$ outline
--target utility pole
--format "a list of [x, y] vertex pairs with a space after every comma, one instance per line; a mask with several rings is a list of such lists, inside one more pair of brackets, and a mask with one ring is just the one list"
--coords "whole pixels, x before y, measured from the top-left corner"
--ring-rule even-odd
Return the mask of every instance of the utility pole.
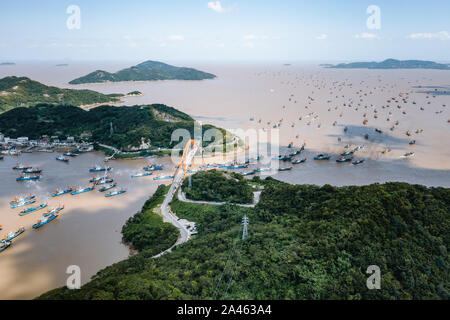
[[247, 225], [248, 227], [248, 221], [249, 223], [247, 216], [246, 218], [246, 214], [242, 220], [243, 227], [242, 240], [244, 240], [248, 238], [248, 230]]

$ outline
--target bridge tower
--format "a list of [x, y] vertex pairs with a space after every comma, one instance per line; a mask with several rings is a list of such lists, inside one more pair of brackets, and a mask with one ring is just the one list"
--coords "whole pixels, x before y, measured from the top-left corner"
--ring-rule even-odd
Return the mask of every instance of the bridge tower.
[[193, 156], [189, 158], [189, 154], [192, 150], [196, 150], [193, 152], [202, 151], [201, 147], [198, 144], [194, 139], [191, 139], [186, 145], [183, 151], [182, 157], [179, 165], [177, 170], [174, 175], [174, 180], [177, 175], [179, 171], [183, 169], [184, 171], [184, 179], [186, 176], [186, 174], [189, 166], [192, 160]]

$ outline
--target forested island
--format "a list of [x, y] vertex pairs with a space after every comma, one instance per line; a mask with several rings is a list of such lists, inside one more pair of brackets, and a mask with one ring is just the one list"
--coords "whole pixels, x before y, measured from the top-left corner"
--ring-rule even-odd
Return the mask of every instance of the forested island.
[[53, 86], [48, 86], [25, 77], [8, 76], [4, 78], [0, 79], [0, 113], [18, 107], [26, 107], [35, 105], [40, 103], [51, 104], [64, 104], [77, 106], [98, 103], [110, 103], [120, 101], [117, 98], [90, 90], [61, 89]]
[[69, 84], [101, 83], [106, 82], [135, 81], [166, 80], [197, 80], [212, 79], [216, 77], [215, 75], [191, 68], [182, 67], [178, 67], [156, 61], [151, 61], [149, 60], [132, 67], [120, 70], [120, 71], [113, 73], [101, 70], [97, 70], [85, 76], [80, 77], [69, 82]]
[[[0, 132], [12, 138], [24, 136], [34, 139], [39, 139], [42, 135], [57, 136], [64, 139], [68, 136], [73, 136], [77, 141], [82, 140], [88, 142], [100, 143], [115, 147], [123, 151], [131, 151], [151, 148], [171, 148], [179, 142], [171, 142], [172, 132], [177, 129], [187, 129], [193, 135], [195, 120], [188, 115], [176, 109], [162, 104], [127, 106], [100, 106], [87, 111], [75, 106], [40, 104], [35, 106], [26, 108], [22, 107], [16, 108], [4, 113], [0, 114]], [[220, 130], [225, 140], [227, 131], [210, 125], [203, 125], [202, 130], [215, 129]]]
[[[149, 213], [160, 202], [168, 187], [161, 186], [140, 212], [128, 221], [122, 231], [125, 240], [139, 249], [139, 253], [100, 271], [79, 290], [70, 290], [65, 287], [44, 293], [39, 299], [349, 299], [450, 299], [449, 247], [450, 243], [450, 188], [432, 188], [404, 183], [392, 183], [342, 187], [303, 185], [291, 185], [269, 178], [262, 180], [256, 177], [247, 183], [263, 185], [264, 189], [256, 208], [246, 208], [228, 204], [221, 206], [202, 205], [183, 202], [175, 198], [170, 205], [179, 217], [197, 222], [198, 235], [157, 259], [151, 258], [156, 252], [170, 247], [174, 241], [173, 231], [160, 232], [166, 228], [155, 212]], [[367, 278], [366, 269], [372, 265], [380, 266], [381, 273], [381, 290], [369, 290], [366, 285]], [[245, 214], [249, 218], [248, 239], [241, 240], [242, 227], [241, 220]], [[220, 177], [212, 174], [201, 178], [212, 189]], [[231, 258], [233, 269], [225, 267]], [[224, 188], [208, 192], [222, 192]]]
[[450, 64], [445, 64], [437, 63], [432, 61], [412, 60], [404, 60], [404, 61], [393, 59], [388, 59], [381, 62], [365, 62], [343, 63], [334, 65], [326, 64], [320, 65], [327, 68], [348, 69], [429, 69], [450, 70]]

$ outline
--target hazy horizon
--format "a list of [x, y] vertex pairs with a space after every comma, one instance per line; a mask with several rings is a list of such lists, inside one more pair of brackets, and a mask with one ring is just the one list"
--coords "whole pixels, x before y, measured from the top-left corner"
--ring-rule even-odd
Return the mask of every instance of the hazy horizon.
[[127, 2], [89, 1], [57, 1], [44, 0], [39, 2], [26, 1], [4, 2], [0, 5], [0, 61], [46, 60], [71, 61], [142, 61], [146, 60], [169, 61], [248, 61], [303, 62], [380, 61], [385, 59], [449, 61], [450, 43], [450, 25], [447, 14], [450, 9], [449, 1], [438, 0], [431, 3], [416, 1], [391, 1], [348, 1], [344, 3], [324, 0], [310, 1], [253, 1], [223, 0], [219, 1], [197, 0], [188, 1], [176, 0], [169, 2], [133, 0]]

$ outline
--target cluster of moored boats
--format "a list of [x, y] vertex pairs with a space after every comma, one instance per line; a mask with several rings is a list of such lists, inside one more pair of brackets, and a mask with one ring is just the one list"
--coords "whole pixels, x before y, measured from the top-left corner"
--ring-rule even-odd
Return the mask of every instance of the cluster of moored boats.
[[17, 163], [12, 169], [20, 172], [19, 176], [16, 179], [16, 181], [26, 181], [39, 180], [41, 177], [42, 170], [36, 167], [34, 167]]
[[[344, 150], [336, 160], [337, 163], [345, 163], [350, 162], [354, 165], [357, 165], [362, 163], [366, 160], [362, 159], [353, 160], [356, 152], [364, 148], [364, 146], [363, 145], [359, 145], [352, 149], [351, 150], [349, 144], [344, 147], [346, 149], [350, 149], [350, 150]], [[327, 154], [317, 154], [313, 159], [318, 161], [325, 160], [330, 160], [331, 156]]]
[[[48, 207], [48, 203], [46, 202], [33, 206], [33, 205], [37, 200], [35, 195], [31, 194], [26, 194], [28, 195], [16, 197], [9, 203], [11, 209], [15, 209], [19, 208], [20, 210], [18, 214], [19, 216], [23, 216], [40, 211]], [[64, 208], [63, 204], [53, 208], [48, 209], [42, 214], [42, 218], [32, 225], [32, 229], [38, 229], [56, 219], [61, 213]], [[4, 251], [12, 245], [13, 241], [25, 232], [25, 227], [20, 227], [17, 231], [13, 231], [9, 232], [5, 238], [0, 241], [0, 252]]]

